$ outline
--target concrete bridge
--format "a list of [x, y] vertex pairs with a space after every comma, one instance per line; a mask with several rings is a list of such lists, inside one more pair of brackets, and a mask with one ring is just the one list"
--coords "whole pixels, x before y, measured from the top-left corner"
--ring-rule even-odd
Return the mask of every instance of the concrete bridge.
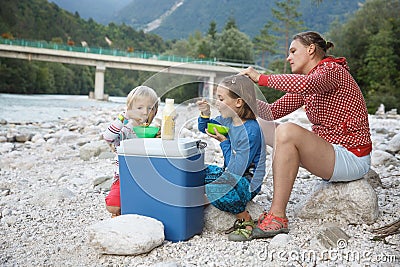
[[44, 45], [37, 47], [33, 47], [24, 43], [12, 41], [4, 42], [4, 38], [0, 44], [0, 57], [30, 60], [34, 60], [91, 66], [96, 67], [95, 78], [94, 99], [101, 100], [105, 99], [104, 90], [104, 74], [107, 68], [124, 69], [167, 73], [194, 76], [203, 80], [208, 83], [208, 95], [212, 97], [214, 85], [218, 83], [223, 77], [237, 73], [243, 68], [248, 66], [240, 64], [236, 64], [236, 66], [228, 66], [223, 63], [212, 61], [193, 60], [187, 61], [181, 60], [181, 62], [165, 60], [160, 60], [155, 56], [148, 58], [131, 57], [125, 51], [123, 55], [116, 50], [108, 50], [108, 54], [94, 53], [87, 48], [77, 47], [82, 51], [65, 46], [61, 49], [53, 47], [49, 48]]

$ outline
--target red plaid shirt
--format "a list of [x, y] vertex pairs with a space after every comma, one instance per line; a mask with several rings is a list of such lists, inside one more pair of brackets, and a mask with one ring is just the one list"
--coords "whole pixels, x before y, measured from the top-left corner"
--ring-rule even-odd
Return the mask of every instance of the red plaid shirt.
[[268, 120], [274, 120], [285, 116], [293, 112], [299, 108], [305, 106], [306, 115], [312, 124], [312, 131], [330, 143], [335, 144], [340, 144], [358, 156], [368, 155], [372, 149], [372, 143], [370, 137], [370, 132], [366, 104], [359, 87], [349, 72], [345, 58], [337, 58], [329, 57], [323, 60], [306, 75], [290, 74], [268, 75], [261, 75], [258, 84], [264, 86], [287, 92], [285, 95], [273, 103], [269, 104], [262, 101], [258, 101], [258, 111], [261, 118]]

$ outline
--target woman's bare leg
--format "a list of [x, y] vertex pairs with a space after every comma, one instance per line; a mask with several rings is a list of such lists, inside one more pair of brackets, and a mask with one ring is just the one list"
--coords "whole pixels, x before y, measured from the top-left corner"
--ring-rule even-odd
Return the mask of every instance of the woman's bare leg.
[[335, 158], [334, 148], [331, 144], [313, 133], [293, 123], [286, 123], [280, 125], [276, 128], [274, 153], [273, 162], [273, 198], [270, 210], [273, 214], [279, 217], [286, 217], [286, 209], [290, 196], [294, 182], [300, 165], [315, 175], [325, 179], [329, 180], [333, 173]]
[[274, 143], [275, 136], [275, 132], [276, 128], [279, 124], [279, 123], [271, 121], [267, 121], [263, 119], [259, 118], [257, 118], [257, 120], [263, 133], [265, 142], [268, 146], [273, 147]]

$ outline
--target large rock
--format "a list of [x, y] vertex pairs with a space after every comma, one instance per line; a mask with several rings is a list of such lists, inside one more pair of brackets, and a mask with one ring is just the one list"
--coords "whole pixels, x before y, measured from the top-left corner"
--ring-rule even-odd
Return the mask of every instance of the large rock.
[[374, 190], [365, 178], [354, 181], [345, 183], [333, 183], [321, 181], [321, 182], [310, 196], [302, 203], [296, 209], [297, 216], [304, 219], [310, 219], [317, 220], [322, 219], [354, 224], [373, 224], [377, 218], [379, 213], [378, 208], [378, 201], [377, 196]]
[[78, 133], [73, 132], [69, 131], [62, 130], [57, 132], [54, 135], [54, 137], [59, 139], [59, 143], [61, 144], [68, 143], [75, 143], [76, 141], [81, 135]]
[[322, 228], [317, 235], [312, 238], [310, 242], [310, 245], [312, 249], [320, 250], [333, 249], [343, 249], [347, 248], [349, 239], [351, 237], [340, 228], [332, 225], [333, 226], [322, 226]]
[[397, 134], [389, 141], [388, 146], [388, 150], [391, 152], [396, 153], [400, 151], [400, 133]]
[[[204, 228], [205, 229], [212, 232], [223, 232], [233, 226], [233, 224], [236, 220], [236, 216], [228, 212], [225, 212], [218, 209], [211, 205], [205, 208], [204, 219], [205, 223]], [[247, 205], [246, 209], [250, 214], [253, 220], [258, 218], [260, 214], [264, 211], [265, 208], [251, 200]]]
[[137, 255], [149, 252], [156, 247], [162, 244], [165, 238], [164, 235], [164, 225], [159, 221], [149, 217], [133, 214], [129, 214], [125, 215], [122, 215], [115, 218], [104, 220], [91, 226], [88, 228], [89, 242], [98, 252], [102, 254], [125, 255]]
[[74, 198], [76, 195], [70, 190], [67, 188], [58, 187], [54, 188], [50, 188], [42, 190], [37, 191], [32, 199], [32, 203], [44, 207], [50, 207], [58, 205], [62, 202], [66, 201], [66, 200]]
[[379, 150], [375, 150], [372, 152], [371, 161], [371, 165], [375, 167], [384, 166], [388, 166], [392, 164], [397, 164], [398, 159], [397, 161], [396, 157], [389, 153], [385, 151]]
[[102, 140], [100, 141], [94, 141], [86, 144], [81, 147], [80, 147], [79, 151], [80, 157], [82, 160], [89, 160], [90, 158], [99, 156], [102, 152], [110, 151], [110, 148], [106, 142], [107, 141]]
[[379, 187], [382, 188], [383, 186], [382, 181], [379, 175], [374, 170], [370, 169], [369, 172], [362, 178], [366, 179], [369, 184], [375, 189]]

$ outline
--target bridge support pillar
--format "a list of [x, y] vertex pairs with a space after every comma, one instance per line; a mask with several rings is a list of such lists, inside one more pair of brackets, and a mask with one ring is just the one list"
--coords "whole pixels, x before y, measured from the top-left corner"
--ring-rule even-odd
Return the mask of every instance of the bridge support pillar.
[[106, 68], [104, 64], [100, 64], [96, 66], [95, 79], [95, 87], [94, 96], [96, 100], [104, 100], [104, 75]]
[[214, 78], [215, 78], [214, 76], [210, 76], [208, 82], [208, 94], [209, 98], [213, 98], [214, 86]]

